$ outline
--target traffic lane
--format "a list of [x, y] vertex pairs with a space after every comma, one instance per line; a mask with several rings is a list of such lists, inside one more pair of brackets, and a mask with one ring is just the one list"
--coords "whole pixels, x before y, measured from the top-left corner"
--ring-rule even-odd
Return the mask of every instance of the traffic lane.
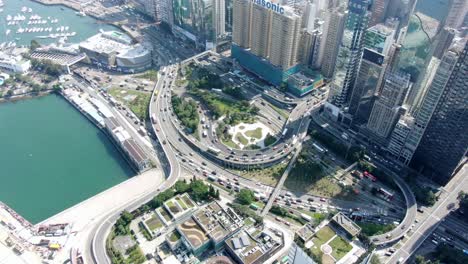
[[[396, 255], [400, 255], [406, 260], [424, 241], [437, 227], [440, 223], [442, 218], [444, 218], [448, 213], [447, 205], [451, 203], [456, 202], [459, 189], [460, 190], [464, 190], [468, 189], [468, 177], [466, 177], [467, 167], [465, 166], [459, 173], [454, 180], [459, 181], [458, 177], [461, 177], [460, 184], [456, 185], [449, 195], [442, 200], [436, 203], [436, 207], [416, 231], [417, 234], [412, 236], [401, 249], [401, 253], [399, 250]], [[395, 263], [398, 258], [395, 256], [387, 263]]]

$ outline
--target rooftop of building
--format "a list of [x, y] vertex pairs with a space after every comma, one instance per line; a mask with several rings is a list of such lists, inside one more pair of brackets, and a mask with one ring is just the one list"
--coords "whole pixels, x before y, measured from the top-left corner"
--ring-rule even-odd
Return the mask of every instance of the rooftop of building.
[[377, 24], [367, 29], [368, 32], [374, 32], [386, 35], [387, 36], [393, 34], [394, 31], [395, 30], [390, 27], [384, 24]]
[[223, 207], [217, 202], [213, 202], [202, 208], [193, 215], [194, 219], [199, 223], [206, 232], [208, 236], [216, 242], [221, 241], [234, 231], [242, 226], [243, 222], [241, 218], [229, 207]]
[[148, 159], [148, 158], [141, 147], [132, 139], [131, 138], [123, 142], [123, 145], [128, 152], [133, 158], [137, 163], [143, 162], [144, 161]]
[[141, 56], [141, 55], [149, 52], [149, 50], [143, 46], [138, 44], [133, 45], [131, 39], [126, 35], [122, 33], [114, 31], [109, 32], [102, 32], [92, 36], [79, 44], [79, 46], [85, 49], [90, 50], [101, 53], [107, 54], [116, 53], [123, 57]]
[[181, 194], [183, 195], [178, 195], [168, 200], [164, 203], [164, 205], [173, 218], [175, 219], [183, 215], [196, 205], [194, 205], [194, 203], [187, 194]]
[[226, 241], [226, 245], [241, 259], [244, 264], [249, 264], [254, 262], [262, 256], [270, 252], [281, 245], [281, 242], [277, 240], [274, 234], [266, 229], [264, 229], [258, 238], [255, 239], [250, 236], [247, 231], [244, 230], [238, 233]]
[[178, 226], [178, 229], [181, 234], [186, 238], [193, 248], [197, 248], [199, 247], [209, 240], [209, 239], [205, 232], [204, 231], [197, 222], [196, 222], [191, 218], [186, 221]]
[[332, 221], [339, 225], [339, 226], [345, 230], [350, 234], [353, 236], [358, 235], [361, 230], [361, 228], [349, 218], [340, 212], [333, 216]]
[[20, 64], [25, 63], [28, 61], [21, 56], [21, 55], [14, 53], [8, 53], [1, 51], [0, 52], [0, 62], [4, 63], [15, 64]]

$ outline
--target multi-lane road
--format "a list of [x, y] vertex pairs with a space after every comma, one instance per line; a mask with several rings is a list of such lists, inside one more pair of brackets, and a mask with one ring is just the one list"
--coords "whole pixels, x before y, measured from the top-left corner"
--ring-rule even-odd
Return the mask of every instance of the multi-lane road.
[[408, 238], [408, 239], [392, 256], [386, 263], [392, 264], [397, 263], [405, 263], [411, 256], [434, 231], [438, 226], [451, 211], [449, 204], [457, 202], [457, 197], [460, 190], [468, 190], [468, 166], [465, 166], [452, 180], [446, 188], [446, 192], [442, 194], [438, 202], [434, 205], [432, 210], [424, 219], [420, 221], [419, 227], [416, 228], [414, 234]]
[[[181, 172], [180, 164], [178, 163], [173, 150], [171, 146], [163, 143], [162, 148], [167, 159], [167, 167], [166, 171], [168, 171], [167, 180], [158, 188], [146, 194], [135, 200], [127, 202], [129, 203], [120, 208], [110, 211], [103, 219], [100, 224], [94, 227], [88, 240], [88, 244], [90, 245], [89, 251], [83, 252], [87, 255], [87, 259], [92, 259], [94, 263], [104, 264], [111, 263], [106, 251], [106, 245], [107, 237], [109, 234], [113, 225], [120, 216], [120, 213], [124, 210], [130, 211], [134, 210], [143, 204], [149, 201], [160, 192], [172, 186], [180, 176]], [[155, 91], [152, 96], [150, 104], [150, 109], [158, 109], [160, 102], [160, 97], [158, 92], [156, 91], [161, 90], [162, 83], [161, 79], [155, 84]], [[155, 135], [156, 134], [159, 139], [166, 138], [165, 131], [157, 129], [153, 126]], [[162, 116], [158, 118], [160, 122], [164, 117]]]

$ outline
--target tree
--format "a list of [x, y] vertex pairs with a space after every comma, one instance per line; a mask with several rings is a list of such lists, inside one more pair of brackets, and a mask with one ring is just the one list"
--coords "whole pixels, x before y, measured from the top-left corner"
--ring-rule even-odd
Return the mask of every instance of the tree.
[[190, 188], [190, 185], [183, 181], [177, 181], [174, 186], [175, 188], [175, 192], [178, 194], [187, 192]]
[[31, 40], [30, 45], [30, 50], [32, 51], [34, 51], [38, 48], [42, 46], [35, 40]]
[[52, 89], [56, 92], [60, 91], [62, 89], [61, 85], [57, 84], [54, 84], [52, 87]]
[[467, 211], [468, 209], [468, 193], [466, 193], [462, 191], [460, 191], [458, 195], [458, 199], [460, 204], [460, 207], [463, 211]]
[[121, 215], [122, 219], [126, 222], [124, 223], [128, 223], [127, 224], [131, 222], [134, 218], [133, 214], [125, 210], [121, 213]]
[[254, 200], [254, 195], [253, 191], [252, 191], [248, 189], [241, 189], [239, 193], [237, 195], [237, 201], [241, 204], [246, 205], [250, 205]]
[[425, 256], [417, 255], [415, 258], [415, 263], [418, 264], [426, 264], [428, 263], [424, 257]]
[[190, 185], [191, 189], [191, 195], [194, 200], [198, 201], [207, 200], [209, 197], [209, 187], [202, 182], [204, 181], [198, 180], [193, 180]]

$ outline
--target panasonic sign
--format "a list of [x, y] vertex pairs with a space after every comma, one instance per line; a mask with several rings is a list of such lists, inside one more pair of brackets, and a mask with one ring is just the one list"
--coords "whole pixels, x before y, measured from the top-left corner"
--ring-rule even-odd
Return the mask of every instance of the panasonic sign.
[[284, 14], [284, 8], [278, 3], [279, 4], [275, 4], [265, 0], [251, 0], [253, 3], [264, 7], [265, 8], [269, 9], [280, 14]]

